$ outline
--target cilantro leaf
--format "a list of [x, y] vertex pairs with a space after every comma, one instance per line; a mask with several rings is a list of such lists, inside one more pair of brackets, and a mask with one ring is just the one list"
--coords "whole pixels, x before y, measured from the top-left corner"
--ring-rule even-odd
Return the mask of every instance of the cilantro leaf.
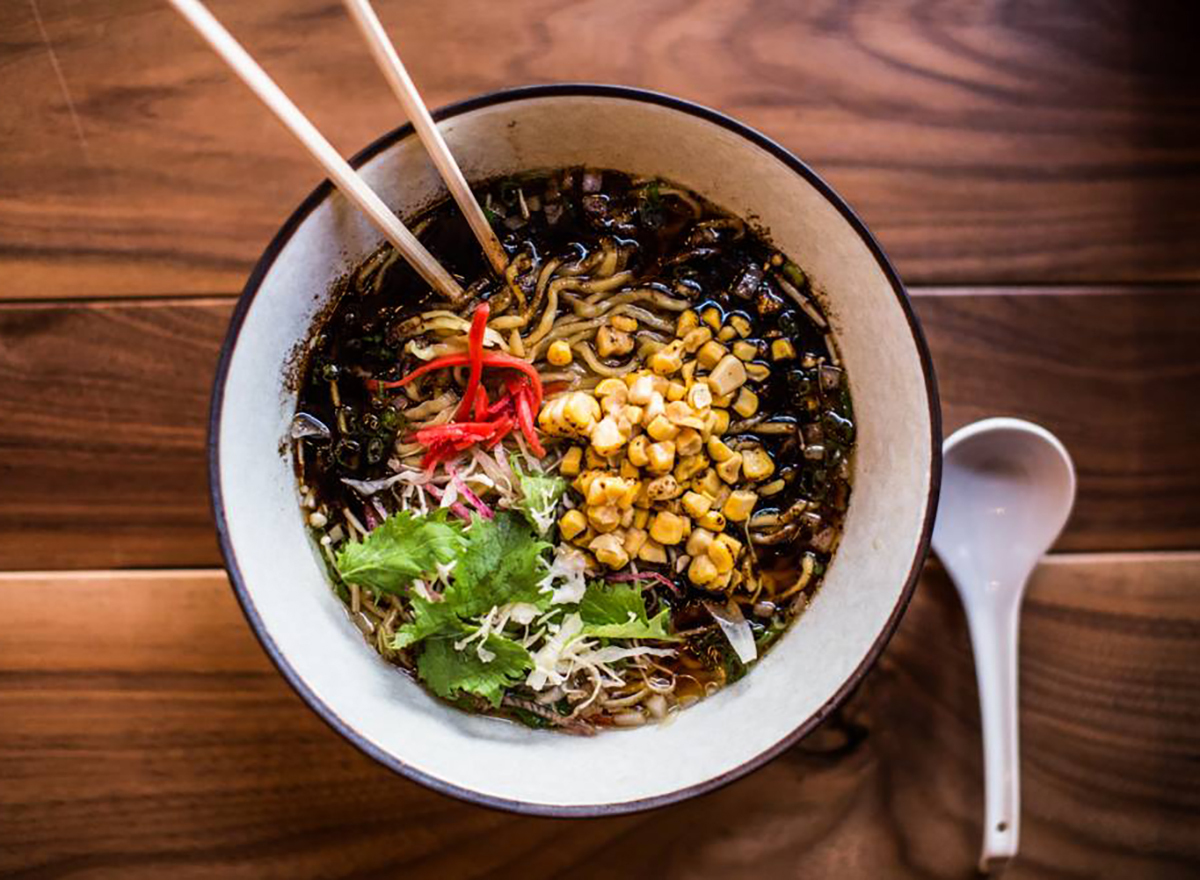
[[460, 626], [460, 622], [452, 607], [446, 602], [431, 602], [419, 596], [413, 596], [411, 602], [414, 620], [398, 628], [393, 639], [392, 647], [398, 650], [408, 647], [445, 630], [455, 630]]
[[455, 636], [448, 634], [427, 640], [417, 663], [417, 672], [435, 694], [451, 700], [462, 694], [471, 694], [484, 698], [494, 707], [499, 707], [506, 688], [523, 680], [532, 663], [529, 653], [523, 646], [513, 640], [493, 634], [486, 639], [484, 647], [495, 656], [486, 663], [478, 655], [473, 643], [460, 652], [454, 648]]
[[611, 639], [642, 639], [673, 640], [677, 638], [669, 633], [670, 613], [665, 607], [651, 619], [648, 615], [640, 589], [635, 584], [606, 584], [594, 581], [588, 588], [578, 609], [584, 623], [583, 634], [592, 636]]
[[448, 564], [462, 553], [465, 543], [460, 527], [448, 521], [446, 511], [438, 511], [425, 517], [403, 510], [389, 517], [360, 542], [349, 542], [337, 553], [336, 562], [338, 572], [344, 580], [387, 592], [399, 592], [414, 579], [434, 572], [438, 564]]
[[542, 555], [551, 545], [536, 538], [519, 516], [509, 511], [499, 511], [493, 520], [474, 519], [466, 533], [467, 543], [453, 572], [453, 584], [444, 592], [444, 599], [461, 618], [481, 616], [494, 607], [515, 602], [526, 602], [542, 608], [547, 605], [549, 596], [539, 591], [539, 585], [548, 570]]
[[523, 471], [518, 456], [510, 454], [510, 465], [518, 481], [521, 496], [516, 505], [540, 535], [546, 535], [554, 525], [556, 507], [566, 487], [566, 481], [560, 477], [533, 470], [528, 473]]

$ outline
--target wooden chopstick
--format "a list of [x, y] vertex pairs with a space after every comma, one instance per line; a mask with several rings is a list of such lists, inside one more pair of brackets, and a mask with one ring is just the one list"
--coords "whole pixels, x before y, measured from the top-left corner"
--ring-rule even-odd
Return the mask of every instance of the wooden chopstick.
[[168, 0], [261, 101], [300, 142], [344, 195], [375, 223], [398, 251], [428, 283], [452, 302], [459, 303], [466, 297], [460, 285], [418, 240], [257, 63], [199, 0]]
[[365, 0], [343, 0], [359, 28], [375, 59], [454, 199], [462, 211], [471, 229], [496, 273], [503, 278], [508, 262], [508, 258], [466, 180], [369, 1]]

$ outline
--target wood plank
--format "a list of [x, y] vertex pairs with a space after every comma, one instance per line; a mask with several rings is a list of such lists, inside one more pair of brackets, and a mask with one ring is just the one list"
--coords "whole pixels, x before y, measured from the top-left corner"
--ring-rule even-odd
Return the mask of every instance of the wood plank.
[[[0, 425], [0, 569], [206, 566], [219, 563], [208, 510], [204, 453], [207, 402], [215, 357], [232, 304], [228, 299], [9, 305], [0, 308], [0, 403], [7, 415]], [[1200, 466], [1194, 454], [1200, 435], [1200, 415], [1194, 405], [1200, 362], [1193, 329], [1200, 320], [1200, 295], [1190, 289], [1068, 295], [1057, 292], [946, 292], [916, 298], [937, 364], [948, 430], [985, 415], [1007, 414], [1032, 418], [1060, 434], [1073, 453], [1081, 475], [1077, 511], [1058, 548], [1066, 550], [1173, 549], [1200, 547]]]
[[[504, 3], [380, 2], [380, 7], [427, 99], [435, 106], [492, 89], [544, 81], [583, 80], [619, 82], [662, 90], [721, 109], [778, 139], [826, 175], [873, 227], [912, 283], [1194, 280], [1200, 279], [1200, 252], [1193, 239], [1200, 212], [1200, 64], [1191, 41], [1200, 20], [1197, 4], [1111, 4], [1086, 12], [1067, 0], [816, 3], [763, 0], [668, 4], [621, 0], [516, 0]], [[7, 99], [0, 106], [6, 160], [0, 170], [0, 298], [233, 293], [283, 218], [319, 178], [308, 160], [167, 6], [148, 0], [90, 4], [71, 0], [42, 0], [0, 8], [0, 61]], [[320, 0], [271, 0], [248, 5], [222, 0], [213, 7], [341, 149], [351, 153], [400, 121], [395, 104], [339, 5]]]
[[[979, 731], [970, 651], [956, 597], [940, 571], [930, 569], [890, 648], [848, 705], [820, 730], [767, 767], [713, 795], [643, 815], [572, 823], [516, 817], [459, 803], [394, 776], [354, 750], [309, 713], [265, 659], [217, 571], [0, 575], [0, 779], [0, 872], [24, 877], [85, 876], [358, 877], [371, 875], [610, 878], [617, 864], [648, 877], [792, 878], [799, 864], [812, 876], [926, 878], [969, 877], [978, 845], [982, 809]], [[1200, 808], [1199, 721], [1200, 554], [1052, 557], [1032, 582], [1024, 616], [1022, 670], [1024, 819], [1021, 856], [1010, 870], [1014, 878], [1113, 876], [1166, 878], [1194, 876], [1200, 865], [1194, 817]]]

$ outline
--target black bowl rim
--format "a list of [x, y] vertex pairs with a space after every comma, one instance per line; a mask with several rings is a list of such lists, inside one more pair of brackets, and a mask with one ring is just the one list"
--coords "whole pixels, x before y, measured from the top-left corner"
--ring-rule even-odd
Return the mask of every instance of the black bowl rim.
[[[931, 465], [925, 520], [909, 574], [891, 614], [866, 655], [844, 683], [820, 709], [775, 744], [737, 767], [704, 781], [663, 794], [625, 802], [579, 805], [544, 804], [486, 795], [424, 773], [374, 745], [316, 696], [291, 666], [270, 637], [246, 587], [230, 539], [221, 488], [219, 440], [224, 389], [233, 352], [248, 311], [266, 275], [286, 243], [312, 211], [335, 190], [329, 179], [321, 182], [285, 221], [255, 266], [237, 302], [220, 354], [214, 381], [209, 420], [208, 457], [211, 506], [220, 547], [235, 595], [262, 648], [292, 688], [323, 721], [364, 753], [390, 769], [436, 791], [470, 803], [528, 815], [556, 817], [591, 817], [621, 815], [664, 806], [715, 790], [761, 767], [807, 735], [847, 698], [867, 674], [894, 633], [916, 587], [930, 544], [941, 482], [941, 413], [934, 369], [921, 326], [898, 275], [879, 243], [849, 206], [820, 175], [776, 141], [716, 110], [659, 92], [618, 85], [583, 83], [561, 83], [504, 89], [469, 98], [434, 111], [434, 119], [442, 120], [494, 105], [543, 98], [592, 96], [643, 102], [690, 114], [729, 130], [776, 157], [813, 186], [840, 212], [872, 253], [891, 286], [907, 321], [922, 365], [929, 409]], [[405, 124], [379, 137], [349, 161], [355, 169], [413, 133], [412, 124]]]

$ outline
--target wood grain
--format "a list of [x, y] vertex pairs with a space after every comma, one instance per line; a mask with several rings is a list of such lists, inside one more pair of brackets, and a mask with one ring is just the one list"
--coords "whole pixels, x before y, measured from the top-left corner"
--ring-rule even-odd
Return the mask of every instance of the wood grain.
[[[617, 869], [664, 878], [838, 876], [906, 878], [971, 877], [981, 821], [979, 731], [969, 647], [956, 598], [942, 575], [932, 569], [877, 669], [834, 720], [769, 766], [713, 795], [645, 815], [572, 822], [521, 818], [458, 803], [395, 776], [355, 751], [309, 712], [269, 665], [241, 617], [222, 574], [216, 572], [35, 574], [0, 575], [0, 817], [0, 874], [24, 877], [265, 877], [611, 877]], [[1200, 870], [1200, 844], [1193, 832], [1200, 796], [1198, 715], [1200, 671], [1200, 554], [1054, 557], [1037, 573], [1026, 602], [1022, 657], [1024, 827], [1013, 878], [1131, 877], [1184, 878]]]
[[[204, 451], [208, 396], [217, 352], [232, 305], [228, 299], [0, 305], [0, 403], [6, 414], [0, 425], [0, 568], [90, 568], [210, 565], [219, 562], [209, 516]], [[945, 292], [916, 299], [934, 353], [948, 430], [982, 416], [1005, 414], [1032, 418], [1059, 433], [1073, 453], [1080, 473], [1080, 494], [1074, 518], [1058, 546], [1072, 550], [1200, 548], [1200, 466], [1194, 453], [1200, 438], [1200, 415], [1193, 403], [1200, 374], [1200, 350], [1192, 342], [1200, 314], [1200, 291], [1192, 289], [1070, 295], [1059, 292]]]
[[[434, 106], [500, 87], [548, 81], [589, 80], [651, 87], [719, 108], [772, 135], [807, 160], [859, 209], [914, 284], [1200, 280], [1200, 252], [1193, 233], [1200, 218], [1200, 63], [1193, 46], [1200, 10], [1195, 3], [1109, 2], [1084, 6], [1064, 0], [860, 0], [856, 2], [567, 0], [409, 0], [378, 4], [415, 78]], [[93, 4], [70, 0], [34, 0], [0, 6], [0, 67], [6, 99], [0, 105], [5, 161], [0, 169], [0, 298], [228, 293], [238, 290], [273, 231], [320, 177], [308, 160], [165, 4], [148, 0]], [[215, 10], [344, 152], [352, 152], [402, 120], [339, 3], [323, 0], [219, 1]]]

